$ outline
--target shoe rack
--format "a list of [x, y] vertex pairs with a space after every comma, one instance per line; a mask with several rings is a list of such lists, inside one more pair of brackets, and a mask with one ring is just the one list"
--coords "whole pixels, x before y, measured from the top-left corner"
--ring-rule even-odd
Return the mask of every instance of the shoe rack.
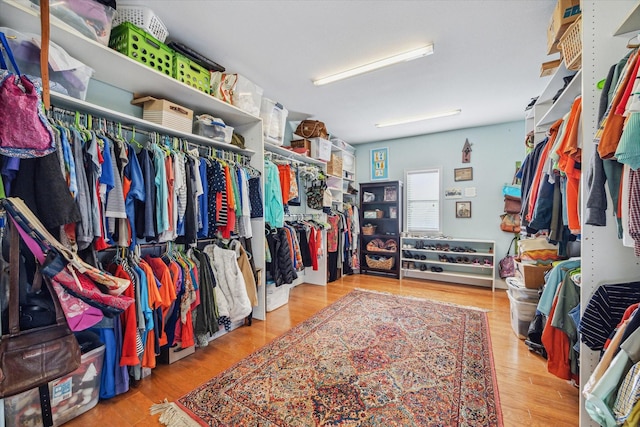
[[483, 286], [490, 285], [493, 292], [495, 288], [495, 257], [494, 253], [495, 241], [451, 238], [441, 238], [412, 235], [406, 235], [401, 238], [401, 277], [418, 278]]

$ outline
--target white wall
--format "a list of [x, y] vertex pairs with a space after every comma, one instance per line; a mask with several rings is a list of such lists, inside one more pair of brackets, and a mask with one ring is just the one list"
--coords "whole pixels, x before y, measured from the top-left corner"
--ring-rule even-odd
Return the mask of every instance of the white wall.
[[[442, 199], [444, 205], [442, 225], [444, 234], [448, 236], [495, 240], [496, 244], [495, 252], [497, 260], [504, 256], [513, 235], [500, 231], [499, 226], [504, 204], [501, 190], [504, 182], [511, 182], [515, 169], [515, 162], [524, 160], [524, 147], [525, 128], [524, 120], [495, 125], [471, 128], [386, 141], [356, 145], [357, 179], [359, 183], [370, 182], [370, 149], [382, 147], [389, 147], [389, 180], [405, 180], [405, 171], [437, 167], [442, 169], [442, 189], [453, 187], [463, 188], [476, 187], [476, 197], [457, 199]], [[472, 201], [472, 219], [455, 219], [455, 201]], [[454, 182], [454, 168], [473, 167], [473, 181]], [[462, 148], [467, 138], [472, 145], [471, 162], [466, 164], [462, 163]]]

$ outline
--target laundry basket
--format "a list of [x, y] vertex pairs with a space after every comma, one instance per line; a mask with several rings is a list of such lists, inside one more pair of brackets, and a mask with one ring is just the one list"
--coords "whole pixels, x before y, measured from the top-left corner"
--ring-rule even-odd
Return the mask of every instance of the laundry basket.
[[113, 22], [113, 27], [114, 27], [124, 22], [129, 22], [142, 29], [153, 36], [160, 41], [164, 43], [168, 35], [168, 31], [166, 27], [150, 8], [142, 6], [126, 5], [117, 5], [117, 12]]

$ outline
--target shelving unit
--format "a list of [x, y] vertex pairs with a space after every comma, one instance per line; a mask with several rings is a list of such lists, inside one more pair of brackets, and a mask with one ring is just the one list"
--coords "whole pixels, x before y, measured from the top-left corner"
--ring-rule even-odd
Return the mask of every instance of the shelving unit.
[[[563, 62], [552, 77], [532, 108], [525, 112], [526, 132], [534, 131], [534, 141], [537, 143], [543, 140], [550, 125], [563, 116], [569, 110], [572, 103], [576, 96], [580, 95], [581, 91], [582, 76], [581, 71], [576, 72], [567, 69]], [[564, 85], [564, 78], [573, 75], [574, 77], [554, 103], [553, 98], [556, 94]]]
[[[400, 279], [400, 235], [402, 228], [402, 208], [403, 184], [399, 181], [390, 181], [377, 183], [361, 183], [359, 191], [360, 199], [360, 227], [370, 224], [376, 227], [374, 234], [366, 235], [361, 230], [359, 246], [360, 260], [360, 272], [365, 274], [370, 272], [390, 275]], [[379, 239], [385, 242], [389, 240], [395, 241], [396, 248], [395, 252], [367, 251], [367, 244], [374, 239]], [[367, 264], [367, 256], [393, 257], [393, 265], [391, 269], [381, 269], [373, 267]], [[365, 218], [366, 212], [377, 211], [382, 211], [383, 215], [379, 218]], [[373, 195], [371, 201], [368, 195]]]
[[[111, 105], [100, 104], [101, 100], [91, 103], [51, 92], [52, 105], [96, 115], [126, 124], [130, 124], [144, 130], [185, 138], [199, 145], [210, 146], [244, 154], [251, 158], [251, 166], [263, 173], [263, 158], [264, 148], [261, 119], [141, 64], [99, 43], [87, 38], [71, 27], [59, 20], [52, 20], [50, 27], [50, 39], [73, 56], [96, 71], [91, 78], [131, 93], [151, 94], [159, 98], [165, 98], [191, 109], [197, 113], [206, 112], [221, 118], [236, 131], [244, 136], [247, 149], [243, 150], [229, 144], [222, 144], [207, 138], [180, 132], [122, 113]], [[22, 32], [40, 34], [40, 23], [39, 10], [13, 0], [0, 0], [0, 25], [10, 27]], [[255, 218], [251, 220], [253, 235], [252, 242], [255, 247], [264, 247], [264, 218]], [[258, 292], [259, 306], [254, 308], [253, 317], [262, 320], [266, 319], [266, 300], [264, 282]], [[253, 258], [257, 269], [265, 269], [264, 251], [254, 251]], [[122, 106], [122, 111], [131, 107], [127, 106]], [[92, 83], [88, 86], [90, 93]]]
[[[640, 31], [640, 2], [582, 0], [580, 6], [582, 10], [583, 75], [582, 148], [582, 162], [584, 167], [595, 153], [594, 136], [598, 128], [598, 113], [601, 91], [597, 87], [597, 83], [606, 77], [610, 67], [618, 62], [631, 51], [626, 46], [628, 41]], [[623, 246], [618, 238], [616, 222], [610, 216], [610, 206], [607, 211], [607, 223], [605, 227], [583, 225], [581, 238], [582, 272], [581, 301], [582, 307], [586, 307], [592, 295], [601, 284], [630, 282], [635, 281], [640, 274], [640, 264], [632, 248]], [[601, 351], [592, 351], [583, 342], [580, 348], [580, 384], [586, 384], [601, 358]], [[600, 424], [591, 419], [585, 408], [585, 397], [580, 392], [580, 427], [595, 427]], [[587, 189], [582, 187], [581, 200], [587, 200]]]
[[439, 238], [415, 236], [401, 237], [401, 277], [409, 277], [485, 286], [489, 283], [493, 292], [495, 289], [495, 241], [453, 238]]

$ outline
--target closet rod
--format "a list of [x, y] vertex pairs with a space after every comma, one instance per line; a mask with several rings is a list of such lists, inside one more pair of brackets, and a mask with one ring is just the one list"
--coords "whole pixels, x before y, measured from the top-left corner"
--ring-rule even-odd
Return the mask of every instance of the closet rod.
[[[215, 147], [197, 144], [187, 140], [186, 138], [175, 137], [161, 134], [160, 132], [153, 132], [127, 125], [108, 119], [91, 114], [83, 113], [56, 106], [51, 106], [49, 113], [49, 117], [54, 118], [56, 113], [75, 118], [78, 117], [84, 120], [84, 126], [89, 127], [88, 122], [96, 120], [101, 128], [103, 122], [107, 128], [111, 125], [115, 128], [152, 137], [157, 134], [161, 140], [163, 138], [177, 139], [187, 144], [187, 147], [207, 149], [211, 153], [216, 153], [219, 159], [227, 161], [234, 161], [240, 163], [244, 166], [250, 165], [250, 157], [240, 153]], [[95, 131], [95, 123], [93, 127]]]

